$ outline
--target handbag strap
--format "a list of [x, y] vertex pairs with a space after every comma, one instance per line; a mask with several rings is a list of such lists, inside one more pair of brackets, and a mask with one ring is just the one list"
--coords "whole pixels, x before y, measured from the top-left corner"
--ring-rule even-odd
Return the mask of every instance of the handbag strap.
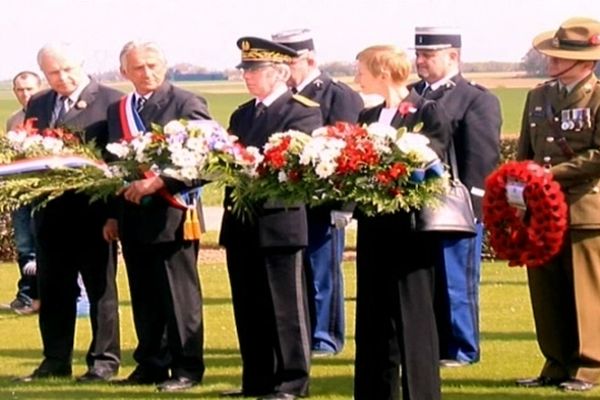
[[452, 136], [451, 135], [448, 151], [448, 155], [450, 163], [451, 172], [452, 180], [459, 181], [459, 177], [457, 164], [456, 155], [454, 144], [454, 140]]

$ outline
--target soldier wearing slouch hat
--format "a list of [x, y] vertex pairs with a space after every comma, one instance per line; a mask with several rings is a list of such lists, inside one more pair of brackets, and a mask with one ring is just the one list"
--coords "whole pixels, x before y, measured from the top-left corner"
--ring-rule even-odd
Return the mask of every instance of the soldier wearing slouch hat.
[[516, 381], [520, 386], [531, 387], [555, 385], [566, 391], [587, 391], [600, 381], [600, 278], [597, 272], [600, 262], [600, 126], [600, 82], [593, 71], [600, 57], [600, 21], [588, 18], [571, 18], [561, 24], [557, 30], [542, 33], [534, 38], [533, 45], [536, 50], [548, 57], [548, 73], [553, 79], [533, 89], [528, 93], [523, 115], [517, 155], [518, 160], [532, 160], [549, 168], [565, 193], [569, 209], [569, 228], [564, 239], [563, 250], [544, 266], [528, 269], [528, 280], [538, 343], [545, 362], [538, 377]]

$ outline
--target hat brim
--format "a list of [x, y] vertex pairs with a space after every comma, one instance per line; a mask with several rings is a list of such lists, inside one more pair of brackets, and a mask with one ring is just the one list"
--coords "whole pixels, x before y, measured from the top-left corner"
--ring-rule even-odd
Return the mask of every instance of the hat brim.
[[408, 50], [427, 50], [434, 51], [445, 50], [453, 48], [458, 49], [458, 47], [454, 47], [450, 44], [437, 44], [435, 45], [415, 45], [411, 47], [407, 47]]
[[260, 67], [274, 64], [274, 62], [270, 61], [243, 61], [237, 65], [236, 68], [239, 69], [245, 69], [260, 68]]
[[533, 40], [533, 47], [539, 52], [547, 56], [564, 59], [587, 61], [593, 61], [600, 60], [600, 46], [590, 47], [576, 50], [572, 49], [561, 49], [556, 47], [552, 44], [555, 32], [556, 31], [547, 31], [536, 36]]

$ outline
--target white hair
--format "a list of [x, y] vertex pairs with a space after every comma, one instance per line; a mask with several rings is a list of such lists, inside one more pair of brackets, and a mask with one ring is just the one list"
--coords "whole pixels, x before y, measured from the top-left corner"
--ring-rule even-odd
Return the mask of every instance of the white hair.
[[123, 47], [121, 51], [119, 56], [120, 64], [123, 69], [127, 69], [127, 55], [132, 51], [136, 49], [143, 49], [151, 51], [157, 54], [162, 62], [166, 65], [167, 61], [165, 56], [163, 52], [157, 43], [149, 41], [128, 41]]
[[282, 63], [275, 63], [277, 64], [273, 64], [273, 66], [277, 74], [277, 80], [286, 83], [289, 79], [291, 74], [291, 70], [289, 66], [289, 65]]
[[84, 59], [79, 50], [73, 44], [64, 42], [52, 42], [46, 44], [38, 51], [37, 58], [38, 65], [39, 65], [41, 69], [42, 59], [45, 56], [59, 56], [63, 58], [67, 59], [78, 65], [83, 66]]

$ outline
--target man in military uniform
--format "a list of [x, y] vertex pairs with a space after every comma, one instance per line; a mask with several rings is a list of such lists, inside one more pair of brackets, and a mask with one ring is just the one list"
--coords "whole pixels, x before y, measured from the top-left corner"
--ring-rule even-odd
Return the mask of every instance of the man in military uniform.
[[[220, 242], [225, 248], [240, 350], [243, 364], [242, 391], [226, 392], [226, 397], [257, 396], [261, 399], [294, 399], [308, 394], [310, 358], [310, 329], [302, 253], [308, 242], [305, 205], [285, 206], [272, 199], [263, 204], [252, 222], [240, 219], [231, 212], [232, 205], [231, 190], [226, 190]], [[246, 85], [253, 99], [241, 105], [231, 116], [229, 128], [231, 133], [238, 136], [242, 144], [260, 147], [265, 144], [271, 134], [292, 129], [309, 133], [323, 124], [318, 104], [300, 95], [293, 95], [286, 84], [291, 72], [287, 63], [297, 54], [289, 48], [261, 38], [243, 37], [236, 42], [242, 53], [241, 67]]]
[[573, 18], [564, 22], [558, 30], [540, 34], [533, 41], [534, 48], [548, 57], [548, 73], [554, 79], [529, 91], [524, 111], [517, 155], [519, 160], [530, 159], [549, 168], [565, 193], [569, 209], [569, 226], [561, 252], [544, 266], [528, 269], [528, 279], [538, 342], [546, 362], [537, 378], [518, 380], [517, 385], [529, 387], [556, 385], [566, 391], [588, 391], [600, 380], [600, 277], [598, 270], [600, 263], [600, 148], [600, 83], [593, 72], [596, 63], [600, 58], [600, 21], [586, 18]]
[[[311, 317], [313, 355], [332, 355], [341, 351], [344, 344], [344, 306], [343, 279], [341, 267], [344, 247], [344, 228], [351, 219], [352, 212], [339, 210], [333, 210], [331, 205], [308, 208], [308, 245], [305, 256]], [[329, 75], [320, 71], [315, 57], [313, 40], [308, 29], [287, 30], [271, 36], [274, 41], [295, 50], [298, 54], [290, 63], [291, 75], [288, 85], [296, 92], [318, 103], [321, 111], [324, 125], [332, 125], [338, 122], [356, 123], [363, 104], [360, 95], [348, 86], [332, 79]]]
[[473, 238], [449, 238], [443, 242], [436, 271], [436, 291], [435, 308], [440, 344], [441, 366], [461, 366], [476, 362], [480, 359], [479, 316], [479, 290], [483, 228], [481, 203], [485, 177], [497, 166], [500, 150], [501, 111], [498, 99], [486, 89], [463, 78], [459, 71], [460, 59], [461, 37], [457, 29], [427, 27], [415, 29], [416, 69], [421, 79], [414, 88], [427, 99], [435, 100], [441, 105], [451, 121], [452, 136], [460, 179], [470, 190], [475, 214], [478, 221], [478, 234]]

